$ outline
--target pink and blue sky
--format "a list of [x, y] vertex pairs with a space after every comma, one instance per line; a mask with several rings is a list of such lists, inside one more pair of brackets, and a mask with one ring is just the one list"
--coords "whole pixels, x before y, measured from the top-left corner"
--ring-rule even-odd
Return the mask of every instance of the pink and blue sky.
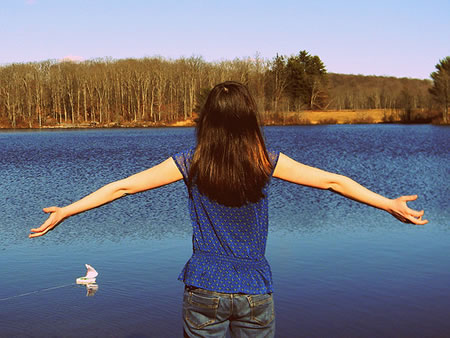
[[418, 78], [428, 78], [439, 60], [450, 54], [450, 0], [415, 0], [343, 1], [320, 0], [312, 1], [270, 0], [225, 0], [221, 1], [209, 0], [146, 0], [0, 0], [0, 64], [70, 58], [77, 60], [86, 60], [100, 57], [125, 58], [129, 57], [138, 58], [157, 55], [167, 58], [201, 56], [208, 61], [231, 60], [235, 58], [253, 57], [257, 54], [263, 58], [272, 59], [277, 53], [285, 55], [297, 54], [302, 49], [322, 58], [329, 72], [352, 74], [377, 75]]

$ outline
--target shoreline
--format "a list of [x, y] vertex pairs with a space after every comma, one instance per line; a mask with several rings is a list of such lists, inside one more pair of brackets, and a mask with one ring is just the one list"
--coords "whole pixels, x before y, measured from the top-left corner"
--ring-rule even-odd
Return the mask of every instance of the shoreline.
[[[412, 121], [406, 122], [402, 119], [404, 112], [396, 110], [390, 110], [375, 109], [371, 110], [351, 110], [329, 111], [309, 111], [270, 113], [266, 112], [260, 114], [261, 126], [290, 126], [311, 125], [360, 124], [430, 124], [445, 125], [440, 121], [433, 117], [424, 118], [421, 112], [415, 112], [412, 117]], [[191, 119], [173, 122], [157, 122], [143, 121], [119, 123], [115, 122], [103, 123], [94, 122], [82, 123], [53, 123], [39, 126], [36, 122], [31, 126], [25, 126], [22, 122], [20, 126], [14, 128], [9, 125], [0, 124], [0, 130], [61, 130], [84, 129], [103, 129], [126, 128], [153, 128], [194, 127], [195, 123], [194, 118], [189, 118]]]
[[[170, 128], [191, 128], [196, 126], [194, 125], [173, 125], [165, 124], [163, 125], [158, 125], [146, 126], [142, 125], [130, 126], [100, 126], [90, 127], [73, 125], [49, 126], [20, 128], [0, 127], [0, 132], [17, 131], [67, 131], [72, 130], [74, 131], [104, 129], [147, 129]], [[379, 123], [312, 123], [308, 124], [296, 123], [284, 124], [276, 123], [262, 124], [261, 127], [273, 127], [306, 126], [312, 126], [349, 125], [422, 125], [445, 126], [449, 126], [449, 124], [421, 122], [410, 123], [396, 122], [381, 122]]]

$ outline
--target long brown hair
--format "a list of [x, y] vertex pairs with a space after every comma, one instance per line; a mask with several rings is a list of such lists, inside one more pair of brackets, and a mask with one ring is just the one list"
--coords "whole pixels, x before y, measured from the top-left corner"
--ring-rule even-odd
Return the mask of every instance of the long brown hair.
[[247, 87], [237, 82], [228, 81], [217, 85], [212, 89], [198, 118], [196, 132], [197, 142], [188, 177], [188, 186], [190, 192], [194, 184], [198, 187], [200, 193], [223, 205], [234, 207], [256, 202], [264, 197], [263, 190], [269, 179], [272, 168], [259, 125], [257, 115], [257, 106]]

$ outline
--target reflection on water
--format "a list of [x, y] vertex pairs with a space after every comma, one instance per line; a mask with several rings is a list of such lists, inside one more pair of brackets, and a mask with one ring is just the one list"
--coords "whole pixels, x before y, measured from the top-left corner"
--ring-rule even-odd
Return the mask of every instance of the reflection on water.
[[95, 295], [95, 294], [98, 290], [99, 287], [97, 283], [90, 283], [85, 285], [86, 289], [86, 295], [87, 297], [91, 297]]
[[[181, 329], [182, 284], [175, 279], [191, 253], [186, 187], [180, 182], [155, 190], [123, 198], [111, 204], [71, 218], [46, 236], [31, 240], [27, 238], [29, 229], [44, 221], [46, 217], [40, 210], [44, 206], [68, 204], [111, 181], [119, 179], [158, 163], [194, 142], [193, 129], [169, 129], [150, 129], [29, 132], [0, 133], [0, 211], [0, 326], [2, 335], [11, 336], [87, 336], [178, 336]], [[450, 310], [450, 263], [448, 259], [450, 206], [449, 195], [450, 153], [448, 128], [429, 126], [348, 126], [271, 127], [264, 129], [268, 146], [307, 164], [347, 175], [374, 190], [390, 197], [418, 192], [419, 200], [410, 204], [415, 209], [425, 209], [430, 223], [423, 228], [400, 223], [387, 214], [350, 201], [330, 192], [311, 189], [273, 180], [270, 191], [270, 231], [267, 254], [274, 275], [277, 310], [277, 331], [279, 336], [371, 336], [439, 336], [450, 330], [447, 316]], [[101, 291], [78, 286], [73, 283], [84, 262], [89, 262], [101, 271]]]

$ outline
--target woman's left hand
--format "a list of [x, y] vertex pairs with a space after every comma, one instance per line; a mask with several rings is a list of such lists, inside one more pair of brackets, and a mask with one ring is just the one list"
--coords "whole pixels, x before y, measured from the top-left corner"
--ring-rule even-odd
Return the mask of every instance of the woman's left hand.
[[392, 201], [392, 205], [388, 211], [392, 215], [399, 220], [405, 223], [409, 223], [419, 225], [423, 225], [428, 223], [428, 220], [423, 220], [422, 217], [424, 214], [424, 210], [418, 211], [411, 209], [407, 206], [407, 202], [416, 200], [418, 196], [416, 195], [409, 196], [402, 196]]

